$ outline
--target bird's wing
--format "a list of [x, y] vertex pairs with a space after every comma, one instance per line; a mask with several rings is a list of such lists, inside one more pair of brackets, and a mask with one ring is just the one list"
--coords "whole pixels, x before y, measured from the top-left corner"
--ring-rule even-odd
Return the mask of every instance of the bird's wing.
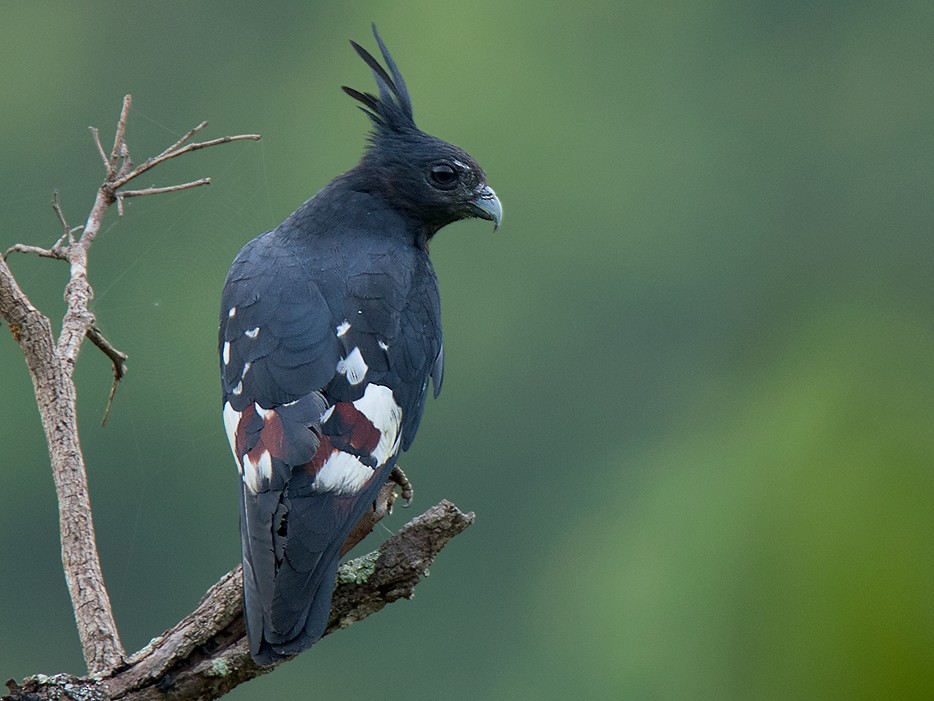
[[427, 256], [419, 261], [424, 266], [415, 277], [414, 286], [416, 291], [413, 297], [420, 300], [404, 318], [402, 334], [407, 340], [406, 346], [410, 355], [409, 362], [411, 377], [409, 386], [415, 389], [408, 398], [408, 420], [403, 427], [402, 450], [408, 450], [414, 439], [421, 420], [428, 393], [429, 378], [433, 384], [435, 398], [440, 394], [442, 384], [444, 358], [442, 342], [440, 299], [436, 278], [430, 262]]
[[400, 265], [383, 251], [363, 250], [353, 258], [325, 257], [317, 262], [288, 248], [269, 234], [248, 245], [233, 264], [222, 298], [220, 344], [225, 426], [241, 477], [241, 525], [243, 548], [245, 608], [252, 655], [266, 662], [307, 648], [324, 633], [341, 545], [385, 481], [403, 443], [410, 440], [420, 416], [428, 380], [440, 351], [440, 326], [434, 306], [408, 303], [414, 287], [422, 286], [417, 266]]

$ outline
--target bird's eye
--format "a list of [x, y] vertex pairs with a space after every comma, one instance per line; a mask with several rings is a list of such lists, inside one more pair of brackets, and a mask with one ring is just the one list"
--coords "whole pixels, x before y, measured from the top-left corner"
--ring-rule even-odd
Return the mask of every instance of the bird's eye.
[[441, 188], [451, 188], [458, 182], [458, 173], [454, 168], [446, 164], [439, 164], [431, 167], [430, 175], [432, 180], [435, 185]]

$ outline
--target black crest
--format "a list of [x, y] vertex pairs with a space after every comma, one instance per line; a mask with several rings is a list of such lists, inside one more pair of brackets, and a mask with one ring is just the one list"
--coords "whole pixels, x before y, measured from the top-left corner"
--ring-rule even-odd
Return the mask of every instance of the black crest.
[[372, 29], [383, 58], [389, 70], [389, 74], [368, 51], [354, 41], [350, 42], [358, 54], [372, 70], [378, 87], [379, 96], [358, 91], [346, 86], [342, 86], [343, 91], [363, 105], [359, 108], [372, 120], [376, 132], [375, 136], [406, 132], [417, 129], [414, 122], [410, 97], [404, 80], [389, 52], [373, 24]]

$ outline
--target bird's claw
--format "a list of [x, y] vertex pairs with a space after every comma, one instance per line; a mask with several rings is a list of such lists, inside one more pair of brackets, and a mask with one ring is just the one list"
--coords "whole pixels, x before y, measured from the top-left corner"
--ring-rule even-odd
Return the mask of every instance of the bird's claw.
[[403, 506], [407, 508], [412, 504], [414, 496], [414, 489], [412, 484], [402, 469], [396, 464], [391, 473], [389, 479], [396, 483], [401, 489], [401, 496], [404, 501]]

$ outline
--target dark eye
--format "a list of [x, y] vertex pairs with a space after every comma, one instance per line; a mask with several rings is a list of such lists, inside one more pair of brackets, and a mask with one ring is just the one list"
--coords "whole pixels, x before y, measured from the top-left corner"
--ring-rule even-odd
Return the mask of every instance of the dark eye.
[[441, 188], [451, 188], [458, 182], [458, 173], [454, 168], [446, 164], [439, 164], [431, 167], [430, 174], [434, 184]]

